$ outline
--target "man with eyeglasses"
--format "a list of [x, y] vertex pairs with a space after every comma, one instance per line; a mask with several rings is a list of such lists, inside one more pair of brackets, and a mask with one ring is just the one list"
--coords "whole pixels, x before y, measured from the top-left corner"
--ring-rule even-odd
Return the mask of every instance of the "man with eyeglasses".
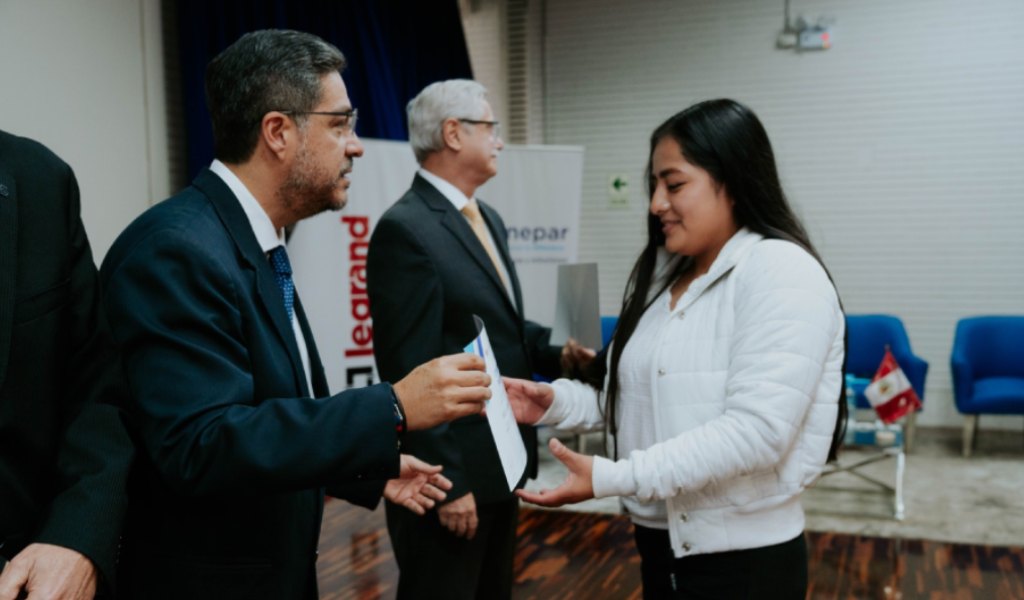
[[[419, 363], [460, 349], [476, 336], [473, 314], [482, 317], [502, 375], [529, 378], [533, 372], [555, 377], [560, 371], [563, 348], [549, 345], [550, 330], [524, 319], [522, 294], [506, 241], [505, 224], [494, 209], [474, 197], [477, 188], [496, 175], [503, 142], [483, 85], [469, 80], [449, 80], [429, 85], [407, 105], [410, 142], [420, 167], [408, 192], [383, 214], [372, 234], [368, 255], [368, 292], [373, 320], [376, 364], [382, 379], [402, 377]], [[484, 417], [473, 415], [440, 427], [408, 435], [406, 443], [411, 452], [441, 466], [453, 484], [446, 502], [422, 519], [410, 519], [392, 503], [386, 503], [387, 522], [400, 572], [398, 598], [509, 598], [519, 503], [507, 484], [489, 427]], [[528, 477], [536, 471], [536, 433], [531, 427], [520, 427], [529, 456]], [[567, 359], [580, 355], [578, 345], [564, 348]]]
[[312, 35], [285, 30], [248, 33], [211, 61], [206, 74], [207, 100], [213, 124], [216, 160], [181, 193], [149, 209], [123, 232], [107, 255], [101, 272], [107, 313], [122, 354], [132, 393], [127, 408], [129, 429], [138, 444], [138, 460], [129, 483], [129, 503], [118, 584], [124, 597], [154, 599], [317, 598], [316, 560], [324, 491], [370, 508], [384, 495], [389, 501], [420, 515], [442, 499], [450, 484], [436, 468], [398, 451], [404, 432], [431, 427], [448, 420], [479, 412], [490, 391], [482, 359], [466, 354], [442, 357], [417, 367], [392, 386], [386, 383], [330, 396], [313, 337], [293, 282], [281, 231], [301, 219], [345, 206], [353, 162], [364, 150], [354, 130], [356, 116], [340, 74], [345, 59], [335, 47]]

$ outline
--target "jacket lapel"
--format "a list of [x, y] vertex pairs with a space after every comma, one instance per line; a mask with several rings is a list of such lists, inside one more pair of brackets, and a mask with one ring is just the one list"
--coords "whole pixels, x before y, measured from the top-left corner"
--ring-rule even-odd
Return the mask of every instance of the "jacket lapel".
[[3, 387], [10, 350], [15, 305], [17, 258], [17, 201], [15, 179], [0, 164], [0, 388]]
[[[522, 317], [522, 305], [521, 290], [516, 271], [507, 246], [507, 232], [496, 227], [499, 220], [497, 213], [492, 207], [478, 200], [482, 215], [496, 245], [496, 249], [507, 270], [512, 288], [514, 307], [517, 313]], [[503, 284], [501, 289], [505, 289]]]
[[[412, 188], [423, 200], [429, 208], [437, 213], [441, 224], [463, 247], [468, 255], [487, 275], [514, 313], [519, 313], [486, 251], [463, 215], [459, 213], [448, 199], [432, 185], [417, 174], [414, 178]], [[512, 273], [505, 253], [499, 248], [502, 258], [506, 263], [506, 268]], [[489, 228], [494, 235], [489, 219], [485, 218]], [[519, 290], [517, 282], [514, 289]]]
[[196, 178], [193, 184], [207, 195], [244, 261], [248, 263], [255, 272], [256, 294], [262, 304], [281, 342], [287, 350], [293, 369], [297, 389], [306, 390], [305, 376], [293, 329], [287, 315], [281, 290], [276, 281], [274, 273], [267, 258], [260, 247], [250, 224], [238, 200], [219, 176], [205, 169]]

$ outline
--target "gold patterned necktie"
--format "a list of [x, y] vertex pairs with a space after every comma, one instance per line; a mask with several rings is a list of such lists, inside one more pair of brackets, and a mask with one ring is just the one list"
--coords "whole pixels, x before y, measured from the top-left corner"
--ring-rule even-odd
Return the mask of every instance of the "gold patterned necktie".
[[507, 291], [511, 289], [505, 277], [499, 259], [487, 233], [486, 226], [478, 205], [475, 199], [471, 199], [461, 210], [462, 214], [466, 216], [470, 224], [472, 229], [490, 258], [498, 275]]

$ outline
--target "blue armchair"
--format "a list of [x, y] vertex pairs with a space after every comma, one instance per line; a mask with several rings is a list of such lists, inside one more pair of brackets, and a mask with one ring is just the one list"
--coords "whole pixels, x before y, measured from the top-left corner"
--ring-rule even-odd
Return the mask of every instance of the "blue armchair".
[[963, 434], [963, 457], [969, 457], [976, 437], [979, 414], [1001, 414], [1024, 415], [1024, 316], [984, 316], [961, 319], [957, 324], [951, 358], [951, 370], [955, 403], [958, 411], [966, 416]]
[[[884, 356], [887, 345], [923, 404], [928, 363], [913, 353], [907, 333], [901, 320], [891, 315], [871, 314], [873, 315], [847, 315], [846, 320], [848, 336], [846, 369], [848, 373], [867, 383], [873, 378]], [[916, 411], [907, 417], [905, 436], [905, 448], [909, 452], [912, 446], [916, 417]], [[863, 394], [863, 385], [855, 390], [854, 399], [856, 409], [870, 409], [871, 405]]]
[[610, 316], [606, 315], [601, 317], [602, 348], [607, 347], [611, 339], [618, 320], [618, 316]]

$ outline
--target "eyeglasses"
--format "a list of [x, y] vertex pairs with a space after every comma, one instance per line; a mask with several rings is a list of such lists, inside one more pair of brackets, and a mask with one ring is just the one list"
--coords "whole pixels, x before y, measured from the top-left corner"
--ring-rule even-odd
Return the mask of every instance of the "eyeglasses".
[[500, 121], [494, 120], [479, 120], [463, 118], [456, 119], [461, 122], [476, 125], [488, 125], [491, 129], [491, 139], [497, 140], [500, 136]]
[[343, 132], [347, 134], [354, 132], [358, 119], [358, 109], [354, 108], [349, 110], [332, 112], [328, 111], [298, 111], [284, 110], [276, 111], [290, 116], [309, 115], [321, 115], [338, 117], [343, 119], [339, 125]]

